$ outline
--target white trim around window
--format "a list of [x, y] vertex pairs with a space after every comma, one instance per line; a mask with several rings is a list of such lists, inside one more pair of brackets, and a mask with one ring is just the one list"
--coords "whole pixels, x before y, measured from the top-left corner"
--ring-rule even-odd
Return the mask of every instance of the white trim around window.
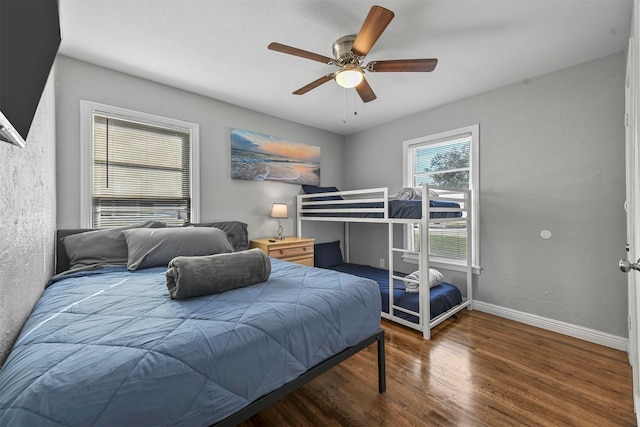
[[[403, 142], [403, 187], [413, 186], [413, 177], [411, 169], [412, 162], [409, 158], [409, 151], [415, 147], [441, 143], [454, 140], [462, 136], [470, 136], [470, 169], [469, 183], [472, 202], [471, 206], [472, 238], [472, 265], [474, 274], [479, 274], [480, 270], [479, 235], [479, 143], [480, 137], [479, 124], [472, 125], [435, 134], [409, 140]], [[465, 271], [465, 263], [453, 259], [430, 257], [431, 265], [441, 268], [453, 270]], [[413, 263], [419, 262], [416, 256], [403, 255], [403, 261]], [[408, 243], [405, 232], [405, 248]]]
[[85, 100], [80, 100], [80, 138], [81, 174], [80, 181], [81, 203], [80, 227], [85, 228], [92, 228], [93, 180], [93, 118], [94, 114], [104, 115], [110, 117], [189, 132], [191, 135], [190, 164], [191, 178], [191, 203], [190, 222], [199, 222], [200, 212], [199, 131], [198, 124], [117, 107]]

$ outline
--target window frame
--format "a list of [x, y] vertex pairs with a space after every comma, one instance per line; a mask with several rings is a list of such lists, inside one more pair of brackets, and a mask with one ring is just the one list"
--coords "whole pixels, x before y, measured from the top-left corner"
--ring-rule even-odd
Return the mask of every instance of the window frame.
[[[469, 163], [470, 171], [469, 175], [471, 195], [471, 236], [472, 268], [475, 275], [480, 273], [479, 232], [479, 153], [480, 137], [479, 124], [467, 126], [417, 138], [403, 141], [403, 187], [413, 187], [413, 159], [409, 159], [409, 153], [418, 146], [437, 144], [458, 139], [468, 134], [470, 139], [470, 156]], [[430, 256], [430, 265], [436, 267], [459, 271], [466, 271], [466, 262], [450, 258]], [[411, 225], [407, 225], [403, 234], [404, 245], [408, 248], [412, 234]], [[404, 262], [418, 264], [418, 255], [405, 253], [401, 256]]]
[[102, 115], [123, 120], [132, 121], [153, 126], [168, 128], [190, 133], [190, 163], [190, 179], [191, 191], [190, 222], [200, 222], [200, 208], [199, 129], [199, 124], [118, 107], [80, 99], [80, 154], [81, 158], [80, 185], [81, 196], [80, 201], [81, 208], [80, 223], [80, 228], [92, 228], [93, 192], [93, 183], [94, 173], [93, 169], [94, 135], [94, 114]]

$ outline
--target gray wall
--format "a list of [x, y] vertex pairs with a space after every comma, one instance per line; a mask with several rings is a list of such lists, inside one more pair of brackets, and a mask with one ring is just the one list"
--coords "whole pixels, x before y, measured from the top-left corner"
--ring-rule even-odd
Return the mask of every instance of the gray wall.
[[[52, 272], [53, 238], [56, 225], [56, 187], [57, 191], [57, 228], [77, 227], [80, 222], [80, 154], [79, 99], [84, 99], [199, 123], [201, 127], [201, 220], [238, 219], [249, 223], [251, 238], [272, 235], [276, 223], [266, 217], [273, 201], [287, 201], [292, 209], [299, 186], [279, 183], [230, 180], [229, 129], [237, 127], [258, 131], [322, 147], [322, 184], [346, 189], [385, 186], [398, 190], [402, 184], [402, 141], [480, 122], [481, 142], [480, 215], [481, 227], [480, 246], [482, 271], [474, 284], [477, 300], [626, 337], [626, 278], [616, 270], [617, 260], [625, 256], [624, 183], [624, 55], [620, 53], [468, 99], [345, 138], [332, 134], [64, 57], [57, 57], [55, 87], [49, 81], [24, 150], [0, 143], [0, 183], [3, 220], [0, 224], [0, 276], [13, 279], [0, 281], [0, 361], [2, 361]], [[378, 259], [386, 257], [386, 228], [373, 229], [352, 227], [354, 249], [351, 261], [377, 265]], [[312, 224], [304, 232], [324, 242], [341, 238], [341, 228], [333, 224], [323, 226]], [[544, 241], [538, 236], [541, 229], [552, 230], [553, 238]], [[293, 231], [294, 219], [285, 222], [286, 232]]]
[[24, 150], [0, 141], [0, 158], [2, 162], [0, 169], [0, 208], [2, 215], [0, 227], [0, 365], [3, 363], [23, 324], [43, 290], [46, 282], [53, 272], [53, 244], [55, 228], [55, 114], [54, 79], [50, 76], [41, 99]]
[[[625, 214], [623, 208], [625, 193], [624, 87], [625, 55], [619, 53], [470, 98], [347, 137], [345, 152], [345, 184], [348, 189], [387, 186], [395, 190], [402, 186], [402, 141], [478, 123], [480, 127], [480, 261], [483, 272], [475, 279], [474, 292], [477, 300], [623, 337], [627, 337], [627, 278], [617, 270], [617, 260], [625, 257]], [[352, 252], [352, 261], [374, 265], [386, 255], [386, 228], [376, 230], [369, 226], [351, 231], [358, 250]], [[545, 228], [553, 233], [552, 239], [544, 240], [538, 235]]]
[[[57, 58], [57, 93], [56, 100], [58, 133], [57, 172], [58, 228], [74, 228], [80, 226], [80, 116], [79, 101], [82, 99], [200, 124], [200, 151], [201, 221], [224, 220], [238, 220], [248, 223], [251, 239], [275, 235], [276, 221], [268, 218], [272, 202], [283, 202], [289, 205], [290, 219], [284, 221], [286, 235], [295, 235], [295, 196], [300, 192], [301, 186], [271, 181], [259, 182], [230, 179], [230, 128], [242, 128], [321, 147], [321, 175], [322, 185], [344, 186], [343, 136], [291, 122], [170, 87], [63, 56]], [[308, 231], [328, 239], [342, 237], [342, 229], [334, 224], [309, 227]], [[286, 102], [285, 98], [273, 102]]]

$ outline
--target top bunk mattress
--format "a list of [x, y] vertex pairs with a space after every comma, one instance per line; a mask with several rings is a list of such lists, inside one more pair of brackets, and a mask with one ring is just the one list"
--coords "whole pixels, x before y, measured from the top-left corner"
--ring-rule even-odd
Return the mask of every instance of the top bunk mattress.
[[[388, 217], [402, 219], [420, 219], [422, 216], [422, 200], [418, 199], [410, 200], [405, 200], [393, 199], [388, 201]], [[331, 217], [354, 218], [384, 218], [383, 213], [379, 212], [366, 213], [358, 212], [348, 212], [320, 213], [306, 212], [302, 215], [308, 217]], [[363, 203], [315, 205], [308, 206], [304, 209], [335, 209], [339, 211], [351, 208], [384, 208], [384, 202], [374, 202], [368, 203]], [[457, 209], [461, 207], [458, 203], [447, 201], [433, 200], [429, 200], [429, 206], [432, 208], [448, 208]], [[457, 218], [462, 217], [462, 212], [458, 211], [454, 212], [448, 212], [430, 212], [430, 218]]]
[[74, 426], [79, 425], [175, 425], [192, 426], [211, 425], [236, 412], [262, 396], [293, 380], [313, 366], [376, 333], [380, 326], [381, 297], [375, 281], [272, 259], [272, 273], [267, 281], [221, 293], [181, 300], [170, 300], [166, 284], [165, 267], [128, 271], [121, 266], [63, 276], [46, 289], [26, 323], [0, 373], [0, 425]]

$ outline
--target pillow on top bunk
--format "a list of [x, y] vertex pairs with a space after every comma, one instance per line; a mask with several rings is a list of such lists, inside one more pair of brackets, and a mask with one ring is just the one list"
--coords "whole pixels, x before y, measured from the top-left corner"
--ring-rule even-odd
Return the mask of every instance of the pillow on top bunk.
[[315, 244], [314, 247], [314, 267], [329, 268], [344, 264], [343, 258], [340, 246], [340, 241], [334, 241], [334, 242]]
[[248, 234], [248, 228], [247, 224], [239, 221], [218, 221], [220, 222], [200, 223], [185, 223], [184, 227], [213, 227], [224, 231], [227, 235], [235, 251], [239, 251], [249, 249]]
[[125, 236], [128, 249], [128, 256], [127, 269], [131, 271], [139, 269], [163, 266], [167, 266], [172, 259], [178, 256], [202, 256], [233, 252], [233, 247], [229, 241], [226, 233], [219, 229], [211, 227], [181, 227], [179, 228], [149, 229], [133, 229], [122, 231]]
[[[302, 185], [303, 191], [307, 194], [312, 194], [334, 192], [340, 191], [335, 187], [322, 187], [310, 185]], [[329, 196], [315, 197], [310, 200], [314, 201], [340, 200], [344, 199], [340, 196]]]

